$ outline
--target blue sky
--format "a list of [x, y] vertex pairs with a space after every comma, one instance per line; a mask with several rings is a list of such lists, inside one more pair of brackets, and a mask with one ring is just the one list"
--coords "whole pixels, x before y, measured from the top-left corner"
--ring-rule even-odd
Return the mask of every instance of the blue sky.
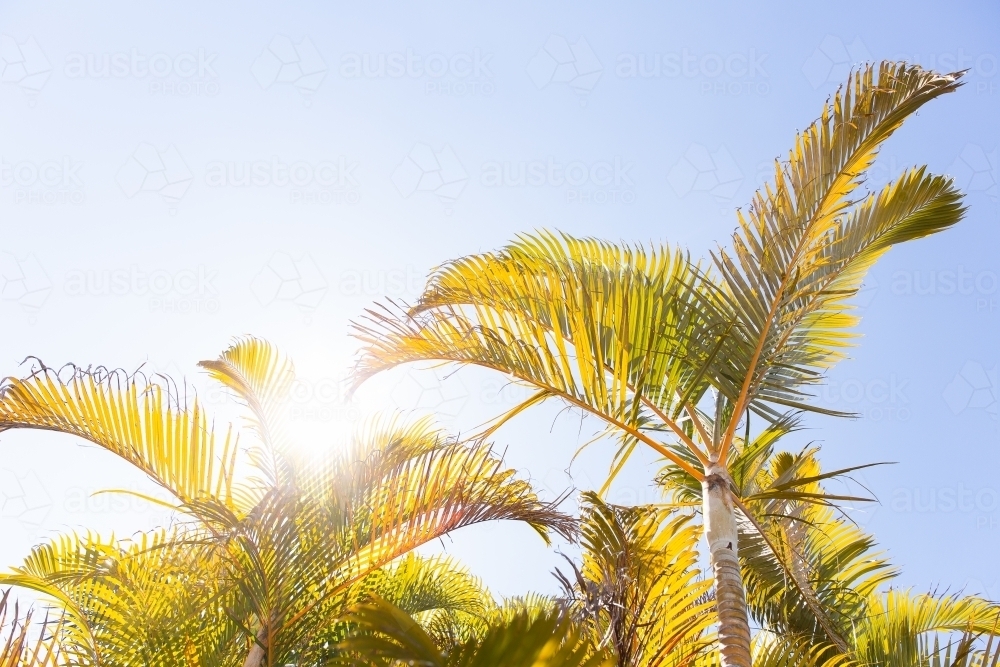
[[[742, 206], [855, 62], [899, 57], [941, 69], [970, 68], [963, 89], [926, 107], [888, 142], [870, 179], [879, 185], [914, 163], [954, 176], [968, 194], [969, 217], [955, 230], [893, 251], [876, 266], [861, 299], [864, 339], [819, 392], [822, 404], [861, 413], [861, 420], [812, 419], [790, 444], [821, 443], [827, 467], [895, 460], [858, 478], [882, 503], [854, 517], [873, 532], [903, 570], [902, 584], [1000, 594], [1000, 579], [991, 556], [1000, 545], [998, 330], [1000, 326], [998, 111], [1000, 107], [1000, 10], [995, 3], [846, 3], [833, 9], [798, 3], [415, 3], [33, 3], [0, 3], [0, 116], [6, 129], [0, 141], [0, 375], [14, 374], [25, 357], [181, 373], [202, 387], [194, 362], [217, 355], [235, 335], [251, 333], [272, 339], [296, 358], [302, 379], [292, 416], [315, 447], [334, 443], [365, 413], [394, 406], [436, 411], [449, 429], [469, 429], [519, 397], [491, 374], [463, 371], [449, 377], [405, 370], [376, 379], [347, 405], [340, 384], [353, 355], [346, 325], [377, 297], [413, 298], [430, 268], [450, 258], [497, 247], [521, 232], [546, 227], [616, 240], [681, 243], [700, 255], [727, 237]], [[148, 483], [118, 461], [61, 436], [16, 433], [0, 436], [0, 562], [15, 565], [33, 544], [62, 530], [91, 526], [125, 535], [165, 518], [143, 503], [89, 496], [104, 487], [148, 488]], [[575, 451], [596, 430], [551, 406], [519, 419], [496, 437], [511, 462], [550, 493], [601, 483], [611, 450], [598, 443], [565, 472]], [[459, 556], [499, 594], [556, 589], [550, 571], [561, 559], [522, 526], [481, 526], [438, 545]], [[638, 457], [611, 494], [619, 502], [652, 502], [653, 459]]]

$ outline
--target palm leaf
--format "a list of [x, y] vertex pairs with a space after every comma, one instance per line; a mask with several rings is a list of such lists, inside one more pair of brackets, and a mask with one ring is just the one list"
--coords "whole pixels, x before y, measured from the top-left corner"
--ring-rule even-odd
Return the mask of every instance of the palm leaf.
[[112, 452], [137, 467], [184, 503], [212, 497], [231, 505], [236, 441], [229, 431], [219, 444], [197, 399], [187, 401], [176, 393], [176, 385], [157, 379], [149, 380], [141, 375], [103, 369], [90, 370], [69, 365], [58, 371], [40, 364], [24, 379], [6, 378], [0, 386], [0, 431], [18, 428], [40, 429], [75, 435]]

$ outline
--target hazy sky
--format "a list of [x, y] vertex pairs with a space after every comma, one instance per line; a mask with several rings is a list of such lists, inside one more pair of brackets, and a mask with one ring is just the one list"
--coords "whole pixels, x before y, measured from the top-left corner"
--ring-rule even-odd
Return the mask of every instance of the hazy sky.
[[[433, 409], [450, 429], [468, 429], [517, 400], [519, 393], [488, 373], [393, 372], [368, 384], [352, 405], [344, 402], [340, 384], [356, 349], [346, 327], [373, 299], [416, 297], [430, 268], [450, 258], [498, 247], [519, 233], [545, 227], [624, 241], [680, 243], [699, 255], [730, 234], [735, 214], [854, 63], [892, 57], [944, 70], [969, 69], [963, 89], [930, 104], [887, 144], [870, 180], [879, 185], [915, 162], [954, 176], [967, 193], [968, 218], [950, 232], [893, 251], [876, 266], [862, 298], [864, 339], [819, 392], [822, 405], [861, 413], [859, 421], [815, 419], [789, 445], [822, 444], [826, 467], [895, 460], [858, 478], [882, 503], [855, 515], [903, 567], [902, 584], [1000, 595], [995, 553], [1000, 545], [1000, 382], [1000, 298], [998, 128], [1000, 105], [1000, 9], [996, 3], [773, 3], [451, 2], [391, 3], [139, 3], [0, 3], [0, 319], [0, 375], [16, 374], [24, 357], [170, 372], [205, 387], [193, 364], [218, 354], [234, 336], [251, 333], [271, 339], [296, 357], [301, 378], [292, 414], [313, 447], [334, 446], [354, 421], [379, 408]], [[0, 434], [0, 565], [17, 565], [32, 545], [61, 531], [91, 527], [125, 536], [163, 520], [161, 512], [135, 501], [89, 495], [104, 487], [148, 489], [150, 483], [110, 455], [48, 433]], [[568, 486], [600, 485], [612, 450], [598, 443], [565, 472], [574, 452], [596, 429], [551, 405], [519, 419], [497, 434], [510, 462], [552, 496]], [[433, 546], [458, 555], [499, 594], [556, 590], [550, 571], [562, 561], [524, 526], [480, 526]], [[653, 502], [655, 461], [644, 453], [628, 468], [611, 495], [615, 502]]]

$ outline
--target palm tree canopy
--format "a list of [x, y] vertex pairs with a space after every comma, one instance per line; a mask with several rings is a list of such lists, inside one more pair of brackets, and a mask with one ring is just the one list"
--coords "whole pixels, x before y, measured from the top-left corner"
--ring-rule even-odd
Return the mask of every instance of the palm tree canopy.
[[196, 658], [204, 664], [243, 664], [248, 651], [261, 650], [266, 665], [318, 659], [343, 635], [340, 614], [369, 590], [392, 598], [442, 633], [448, 633], [449, 621], [477, 611], [467, 576], [445, 562], [405, 559], [412, 550], [455, 529], [485, 521], [516, 520], [529, 524], [546, 540], [553, 531], [570, 539], [575, 533], [575, 522], [552, 503], [539, 500], [530, 484], [505, 467], [488, 442], [464, 443], [436, 428], [431, 420], [374, 419], [361, 426], [350, 444], [309, 458], [284, 436], [281, 402], [293, 376], [292, 364], [267, 342], [251, 338], [238, 341], [217, 360], [202, 364], [246, 405], [252, 446], [237, 446], [237, 428], [229, 427], [224, 438], [217, 438], [202, 407], [171, 379], [68, 366], [59, 371], [40, 364], [24, 379], [9, 378], [0, 385], [0, 429], [37, 428], [80, 436], [132, 463], [175, 497], [176, 525], [126, 541], [93, 535], [65, 536], [37, 548], [25, 563], [0, 579], [45, 594], [67, 612], [64, 636], [80, 665], [178, 664]]
[[[870, 265], [892, 245], [943, 230], [962, 219], [961, 196], [949, 179], [912, 168], [877, 193], [856, 193], [881, 144], [921, 105], [958, 87], [961, 73], [942, 75], [902, 63], [884, 63], [855, 72], [825, 107], [820, 117], [799, 135], [787, 160], [775, 164], [774, 183], [757, 192], [747, 212], [741, 212], [731, 248], [720, 247], [706, 264], [692, 263], [685, 253], [669, 246], [633, 247], [545, 232], [523, 236], [504, 249], [450, 261], [434, 272], [417, 304], [410, 308], [391, 303], [370, 310], [353, 330], [364, 346], [357, 368], [356, 383], [396, 365], [419, 361], [478, 365], [500, 371], [537, 389], [529, 399], [500, 416], [498, 424], [543, 400], [554, 396], [601, 418], [620, 439], [621, 459], [643, 442], [699, 478], [698, 467], [677, 459], [649, 429], [666, 431], [693, 452], [702, 467], [711, 460], [724, 461], [738, 424], [750, 410], [776, 422], [790, 408], [824, 410], [805, 401], [807, 389], [842, 355], [856, 321], [848, 304]], [[697, 413], [710, 388], [717, 392], [717, 429], [710, 433]]]

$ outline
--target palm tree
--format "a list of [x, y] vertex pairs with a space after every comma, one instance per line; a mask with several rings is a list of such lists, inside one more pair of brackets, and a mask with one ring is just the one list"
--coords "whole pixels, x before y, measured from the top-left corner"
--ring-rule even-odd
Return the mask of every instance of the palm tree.
[[[693, 264], [684, 252], [670, 247], [630, 247], [548, 233], [525, 236], [502, 250], [459, 259], [438, 269], [413, 309], [390, 303], [370, 311], [354, 330], [366, 347], [357, 367], [358, 384], [379, 371], [415, 361], [470, 364], [497, 370], [535, 389], [530, 398], [499, 416], [493, 427], [546, 399], [556, 398], [601, 420], [618, 442], [611, 478], [638, 444], [647, 445], [693, 477], [703, 487], [703, 522], [715, 583], [723, 666], [750, 666], [750, 630], [738, 555], [738, 515], [727, 461], [739, 431], [749, 429], [751, 414], [775, 424], [791, 409], [839, 414], [808, 403], [808, 391], [843, 354], [857, 319], [850, 314], [849, 298], [857, 292], [867, 269], [894, 244], [926, 236], [956, 224], [962, 217], [961, 195], [947, 178], [912, 168], [877, 193], [857, 192], [882, 143], [928, 100], [957, 89], [961, 73], [942, 75], [903, 63], [885, 63], [854, 72], [810, 126], [798, 136], [786, 162], [776, 162], [773, 182], [755, 195], [747, 212], [740, 212], [731, 248], [714, 251], [709, 265]], [[668, 445], [678, 441], [695, 460], [682, 459]]]
[[486, 443], [468, 445], [448, 437], [428, 421], [375, 420], [363, 427], [350, 445], [307, 458], [283, 435], [281, 401], [295, 375], [291, 363], [267, 342], [252, 338], [239, 340], [216, 360], [200, 364], [245, 404], [255, 443], [243, 450], [232, 427], [217, 436], [197, 399], [187, 400], [173, 381], [104, 369], [50, 368], [38, 362], [26, 378], [5, 380], [0, 387], [0, 429], [42, 429], [78, 436], [132, 463], [172, 496], [176, 519], [172, 525], [126, 541], [89, 534], [66, 535], [34, 549], [23, 565], [0, 577], [0, 582], [41, 592], [66, 614], [58, 629], [62, 651], [74, 665], [228, 665], [250, 667], [323, 663], [346, 633], [342, 613], [371, 594], [386, 596], [446, 632], [449, 620], [476, 613], [475, 582], [447, 560], [415, 558], [409, 552], [453, 530], [479, 522], [506, 519], [527, 522], [545, 538], [553, 531], [571, 537], [575, 522], [535, 496], [529, 484], [504, 467]]

